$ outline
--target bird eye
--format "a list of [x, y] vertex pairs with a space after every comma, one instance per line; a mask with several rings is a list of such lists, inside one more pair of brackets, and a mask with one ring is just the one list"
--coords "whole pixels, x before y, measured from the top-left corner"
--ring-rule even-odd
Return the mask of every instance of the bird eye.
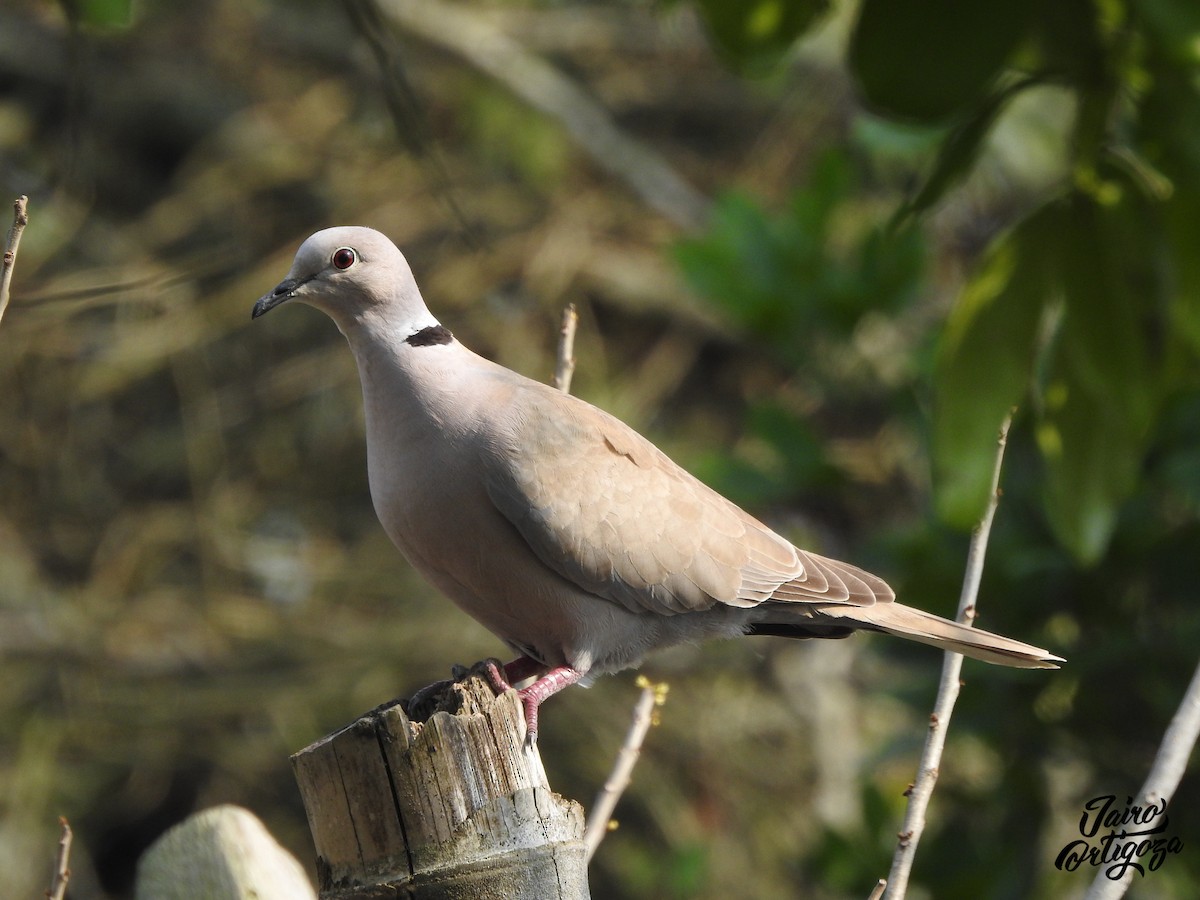
[[331, 258], [332, 265], [339, 270], [344, 270], [350, 268], [358, 259], [357, 253], [351, 248], [347, 247], [336, 249]]

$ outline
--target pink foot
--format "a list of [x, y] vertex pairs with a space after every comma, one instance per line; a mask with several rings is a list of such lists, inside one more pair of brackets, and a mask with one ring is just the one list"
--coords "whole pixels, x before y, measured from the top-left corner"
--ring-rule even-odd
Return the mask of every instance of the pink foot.
[[[536, 743], [540, 703], [581, 679], [582, 673], [568, 666], [558, 666], [550, 669], [532, 684], [518, 691], [518, 695], [522, 703], [527, 728], [526, 743], [530, 746]], [[520, 681], [533, 675], [545, 667], [529, 657], [521, 657], [503, 666], [503, 674], [500, 666], [494, 661], [489, 660], [485, 670], [490, 684], [498, 695], [511, 688], [510, 681]]]

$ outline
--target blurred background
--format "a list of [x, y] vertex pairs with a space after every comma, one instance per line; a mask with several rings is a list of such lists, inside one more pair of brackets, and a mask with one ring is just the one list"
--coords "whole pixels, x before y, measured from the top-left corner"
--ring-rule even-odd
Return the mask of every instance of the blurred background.
[[[1096, 870], [1055, 870], [1088, 799], [1136, 792], [1200, 655], [1200, 264], [1200, 13], [1192, 0], [1068, 0], [1053, 4], [912, 0], [610, 0], [304, 2], [9, 0], [0, 9], [0, 197], [31, 199], [0, 346], [0, 894], [36, 898], [49, 883], [61, 814], [74, 825], [72, 898], [127, 898], [139, 853], [189, 812], [226, 801], [248, 806], [311, 869], [311, 844], [287, 756], [377, 705], [504, 648], [415, 577], [376, 524], [367, 491], [358, 378], [348, 349], [325, 316], [297, 305], [251, 325], [250, 304], [282, 278], [300, 241], [320, 227], [360, 223], [386, 231], [407, 254], [432, 310], [468, 346], [534, 378], [549, 380], [562, 307], [581, 310], [574, 391], [646, 433], [679, 462], [803, 545], [882, 573], [907, 603], [951, 616], [1003, 414], [1018, 404], [979, 604], [981, 625], [1067, 656], [1061, 672], [1016, 672], [969, 661], [910, 897], [1067, 898], [1081, 895]], [[643, 667], [671, 691], [591, 874], [595, 898], [862, 898], [886, 874], [941, 668], [937, 652], [880, 636], [807, 644], [766, 638], [671, 650]], [[589, 805], [622, 741], [638, 691], [629, 672], [554, 698], [544, 709], [540, 748], [554, 789]], [[1169, 816], [1183, 851], [1136, 881], [1130, 897], [1200, 897], [1200, 791], [1186, 777]]]

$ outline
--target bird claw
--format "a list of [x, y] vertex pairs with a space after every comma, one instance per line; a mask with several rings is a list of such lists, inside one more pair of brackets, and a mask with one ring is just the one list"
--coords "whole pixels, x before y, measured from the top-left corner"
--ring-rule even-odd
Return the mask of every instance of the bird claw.
[[527, 750], [533, 750], [536, 746], [538, 734], [539, 701], [531, 698], [523, 692], [518, 692], [522, 705], [526, 727], [526, 733], [524, 745]]
[[505, 691], [513, 689], [506, 676], [506, 668], [497, 658], [489, 658], [482, 664], [482, 673], [497, 696], [502, 695]]
[[[481, 670], [497, 696], [514, 689], [509, 679], [520, 681], [532, 675], [531, 668], [535, 669], [541, 666], [527, 657], [522, 657], [506, 665], [493, 657], [485, 661]], [[542, 698], [529, 694], [530, 687], [517, 691], [523, 710], [526, 726], [525, 747], [530, 750], [537, 744], [538, 708]]]
[[[526, 726], [525, 746], [532, 749], [536, 743], [538, 734], [539, 709], [542, 702], [580, 679], [581, 673], [567, 666], [558, 666], [546, 671], [530, 685], [516, 690], [522, 707]], [[476, 669], [486, 680], [497, 696], [513, 689], [512, 681], [521, 682], [547, 668], [532, 658], [523, 656], [507, 664], [502, 664], [498, 659], [488, 658]], [[452, 670], [455, 679], [436, 682], [414, 693], [406, 704], [405, 711], [414, 720], [423, 721], [436, 710], [440, 694], [449, 686], [462, 678], [470, 671], [456, 665]]]

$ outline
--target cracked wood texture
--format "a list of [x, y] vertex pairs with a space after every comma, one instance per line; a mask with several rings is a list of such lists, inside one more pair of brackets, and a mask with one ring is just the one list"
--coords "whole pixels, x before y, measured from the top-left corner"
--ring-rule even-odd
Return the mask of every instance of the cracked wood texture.
[[496, 698], [487, 682], [473, 669], [465, 678], [449, 684], [431, 699], [435, 711], [423, 722], [411, 720], [399, 702], [384, 705], [291, 757], [316, 849], [321, 900], [357, 898], [411, 898], [415, 900], [588, 900], [582, 807], [550, 791], [538, 751], [524, 746], [524, 718], [514, 690]]

